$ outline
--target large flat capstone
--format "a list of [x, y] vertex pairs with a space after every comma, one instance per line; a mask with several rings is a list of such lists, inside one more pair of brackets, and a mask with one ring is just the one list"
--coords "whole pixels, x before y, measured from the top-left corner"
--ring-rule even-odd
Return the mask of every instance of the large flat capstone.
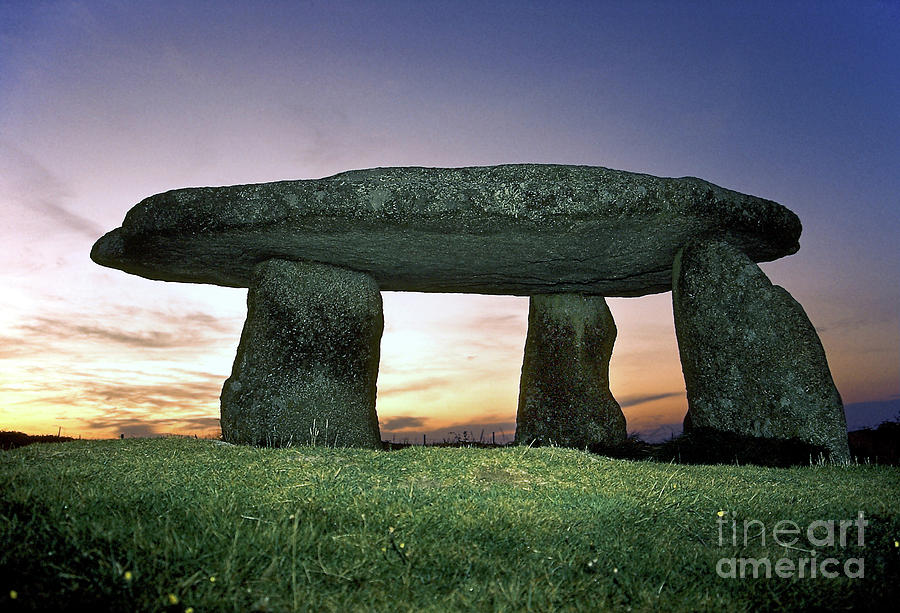
[[735, 192], [696, 178], [666, 178], [588, 166], [516, 164], [485, 167], [447, 168], [380, 168], [345, 172], [327, 178], [232, 186], [178, 189], [146, 198], [128, 212], [122, 226], [99, 239], [90, 254], [94, 262], [152, 279], [248, 287], [254, 266], [269, 259], [320, 262], [369, 274], [383, 290], [396, 290], [525, 295], [561, 292], [631, 297], [670, 290], [672, 281], [672, 263], [679, 247], [700, 236], [730, 242], [755, 261], [768, 261], [797, 252], [801, 225], [795, 214], [775, 202]]

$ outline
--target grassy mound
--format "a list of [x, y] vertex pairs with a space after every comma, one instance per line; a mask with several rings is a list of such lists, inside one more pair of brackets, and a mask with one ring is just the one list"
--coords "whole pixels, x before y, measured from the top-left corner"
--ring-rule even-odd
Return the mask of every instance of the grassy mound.
[[[611, 459], [560, 448], [459, 449], [414, 447], [394, 452], [304, 447], [281, 449], [234, 447], [211, 441], [175, 438], [146, 440], [76, 441], [61, 445], [36, 444], [0, 454], [0, 610], [98, 609], [195, 611], [498, 610], [745, 610], [871, 607], [897, 598], [900, 572], [900, 470], [882, 466], [812, 466], [788, 468], [724, 465], [685, 465]], [[805, 528], [816, 520], [856, 520], [861, 510], [865, 517], [864, 547], [858, 546], [856, 526], [848, 528], [846, 542], [822, 543], [822, 524], [811, 546]], [[775, 575], [776, 562], [785, 559], [796, 567], [815, 549], [818, 562], [834, 557], [835, 578], [794, 573], [784, 578]], [[719, 576], [730, 560], [771, 560], [772, 576], [733, 578]], [[803, 531], [790, 547], [774, 542], [772, 530], [780, 520], [794, 521]], [[847, 559], [864, 560], [863, 577], [852, 578], [843, 570]], [[744, 521], [750, 522], [745, 545]]]

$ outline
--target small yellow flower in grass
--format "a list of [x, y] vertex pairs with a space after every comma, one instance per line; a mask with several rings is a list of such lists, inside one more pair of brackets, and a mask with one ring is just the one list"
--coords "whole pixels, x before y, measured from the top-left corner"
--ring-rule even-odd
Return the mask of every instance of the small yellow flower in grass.
[[895, 540], [894, 543], [895, 548], [896, 548], [900, 547], [900, 541]]
[[18, 595], [17, 591], [11, 589], [9, 593], [10, 599], [14, 600], [17, 599]]
[[399, 542], [399, 548], [401, 548], [401, 549], [405, 547], [405, 543], [401, 542], [400, 544]]
[[174, 594], [173, 593], [169, 593], [167, 598], [169, 603], [172, 605], [176, 605], [179, 601], [178, 597]]
[[215, 583], [216, 582], [216, 578], [215, 576], [211, 576], [210, 575], [209, 580], [211, 583]]
[[618, 568], [614, 567], [613, 569], [613, 573], [616, 574], [618, 573]]
[[185, 609], [185, 613], [194, 613], [194, 611], [193, 607], [188, 607]]
[[717, 512], [717, 516], [719, 517], [723, 517], [725, 513], [725, 512], [721, 510]]
[[133, 575], [131, 571], [125, 571], [124, 576], [125, 581], [129, 582], [133, 580]]
[[395, 530], [396, 529], [392, 526], [388, 527], [389, 533], [393, 533]]

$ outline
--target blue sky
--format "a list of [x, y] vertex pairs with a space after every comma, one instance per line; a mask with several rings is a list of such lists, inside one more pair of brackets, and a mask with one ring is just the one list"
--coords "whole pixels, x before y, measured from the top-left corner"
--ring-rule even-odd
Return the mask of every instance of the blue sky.
[[[87, 259], [91, 244], [141, 198], [172, 188], [327, 176], [347, 169], [399, 165], [453, 166], [524, 162], [590, 164], [667, 176], [697, 176], [732, 189], [776, 200], [794, 210], [805, 224], [799, 254], [762, 267], [801, 302], [820, 333], [851, 424], [875, 423], [900, 411], [900, 294], [897, 290], [900, 172], [900, 6], [895, 2], [554, 2], [0, 2], [0, 234], [1, 336], [0, 427], [101, 435], [215, 428], [219, 387], [229, 373], [244, 313], [245, 291], [153, 282], [97, 267]], [[379, 412], [385, 432], [412, 437], [466, 429], [508, 431], [513, 421], [528, 301], [512, 298], [387, 293], [384, 354], [379, 382]], [[610, 301], [620, 331], [611, 366], [612, 387], [634, 431], [666, 433], [678, 428], [686, 407], [668, 294]]]

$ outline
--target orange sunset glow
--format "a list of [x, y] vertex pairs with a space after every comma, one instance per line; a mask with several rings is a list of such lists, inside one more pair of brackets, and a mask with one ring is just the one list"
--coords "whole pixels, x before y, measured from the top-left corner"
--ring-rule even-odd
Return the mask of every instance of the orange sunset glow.
[[[0, 46], [0, 275], [0, 429], [91, 438], [179, 433], [212, 436], [218, 431], [219, 394], [232, 365], [246, 311], [246, 290], [153, 281], [98, 266], [89, 260], [91, 245], [143, 198], [172, 188], [325, 177], [343, 170], [381, 166], [452, 166], [531, 162], [598, 165], [663, 176], [698, 176], [719, 185], [780, 202], [798, 214], [804, 225], [800, 253], [761, 267], [803, 305], [820, 334], [851, 428], [871, 426], [900, 414], [900, 294], [898, 276], [900, 121], [896, 61], [879, 32], [887, 28], [882, 15], [864, 13], [839, 23], [823, 15], [818, 29], [796, 16], [775, 29], [762, 17], [711, 12], [708, 23], [697, 23], [670, 7], [668, 18], [647, 25], [643, 12], [619, 7], [602, 16], [583, 6], [561, 16], [538, 6], [498, 5], [477, 15], [434, 4], [372, 3], [340, 8], [287, 3], [267, 12], [147, 5], [139, 14], [112, 3], [48, 2], [4, 8]], [[384, 440], [437, 441], [462, 434], [512, 440], [529, 300], [520, 297], [385, 292], [377, 409]], [[618, 329], [610, 370], [612, 392], [624, 410], [630, 432], [657, 441], [678, 433], [687, 407], [669, 293], [637, 298], [609, 298]], [[753, 46], [734, 46], [722, 37], [736, 19]]]

